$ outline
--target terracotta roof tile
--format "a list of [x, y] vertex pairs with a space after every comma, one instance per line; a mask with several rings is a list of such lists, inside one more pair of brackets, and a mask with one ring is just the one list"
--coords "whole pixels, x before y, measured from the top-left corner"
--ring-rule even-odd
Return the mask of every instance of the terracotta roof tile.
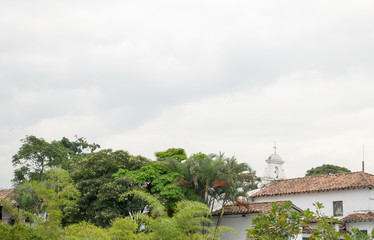
[[277, 195], [296, 194], [301, 193], [305, 193], [327, 191], [339, 190], [357, 188], [374, 187], [374, 175], [369, 174], [364, 172], [351, 172], [349, 173], [345, 173], [326, 175], [314, 176], [298, 178], [290, 179], [279, 180], [275, 181], [263, 189], [250, 196], [253, 197], [272, 196]]
[[[5, 199], [3, 200], [11, 201], [12, 204], [15, 204], [15, 201], [10, 199], [12, 198], [11, 197], [13, 193], [14, 189], [3, 189], [5, 190], [0, 190], [0, 199]], [[1, 203], [0, 206], [2, 206]]]
[[[272, 208], [271, 203], [274, 203], [272, 202], [261, 202], [257, 203], [251, 203], [246, 206], [240, 205], [226, 205], [224, 209], [224, 215], [248, 214], [251, 213], [270, 212]], [[213, 216], [216, 216], [220, 214], [220, 209], [213, 212], [212, 213]], [[302, 211], [298, 206], [292, 205], [294, 209], [300, 212]], [[279, 204], [283, 204], [287, 201], [277, 201], [275, 202]]]
[[352, 222], [370, 222], [374, 221], [374, 212], [367, 212], [365, 213], [359, 213], [351, 214], [342, 219], [341, 218], [341, 222], [345, 223]]

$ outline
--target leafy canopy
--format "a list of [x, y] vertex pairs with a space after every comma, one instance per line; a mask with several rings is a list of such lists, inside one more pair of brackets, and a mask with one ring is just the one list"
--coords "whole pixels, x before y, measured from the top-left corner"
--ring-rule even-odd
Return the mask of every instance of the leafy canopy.
[[77, 167], [72, 171], [72, 177], [75, 182], [77, 188], [81, 194], [77, 201], [80, 213], [73, 216], [77, 222], [85, 220], [93, 223], [98, 226], [109, 226], [110, 222], [116, 218], [127, 216], [133, 208], [139, 208], [139, 205], [144, 207], [143, 203], [136, 201], [131, 201], [131, 199], [120, 201], [121, 194], [128, 191], [134, 187], [134, 181], [129, 178], [114, 179], [113, 176], [119, 169], [124, 169], [129, 171], [136, 170], [150, 163], [150, 160], [143, 157], [130, 155], [128, 152], [120, 150], [116, 151], [109, 149], [105, 149], [100, 151], [92, 153], [88, 155], [77, 163]]
[[71, 141], [65, 137], [58, 141], [47, 142], [46, 140], [30, 135], [21, 140], [22, 144], [17, 153], [12, 158], [12, 163], [14, 167], [17, 167], [14, 172], [14, 177], [12, 181], [15, 185], [19, 185], [25, 180], [43, 181], [45, 176], [44, 173], [53, 167], [59, 167], [69, 171], [73, 169], [76, 162], [84, 157], [89, 153], [91, 153], [100, 147], [99, 145], [94, 143], [92, 144], [88, 143], [85, 139], [76, 137], [76, 141]]
[[181, 161], [187, 159], [187, 156], [184, 149], [180, 148], [171, 148], [167, 150], [162, 152], [156, 152], [155, 155], [157, 159], [157, 161], [163, 161], [169, 158], [173, 158], [179, 161]]
[[176, 202], [180, 200], [185, 199], [183, 192], [182, 186], [178, 182], [182, 176], [178, 173], [173, 171], [167, 167], [165, 165], [163, 162], [156, 162], [149, 165], [143, 167], [137, 170], [131, 171], [124, 169], [120, 169], [117, 173], [113, 175], [115, 179], [128, 178], [132, 180], [137, 183], [136, 187], [140, 187], [144, 186], [146, 190], [153, 194], [156, 194], [160, 196], [162, 203], [166, 205], [166, 207], [172, 210], [176, 208]]
[[350, 170], [344, 167], [328, 164], [323, 164], [322, 166], [318, 166], [318, 167], [307, 170], [305, 176], [324, 175], [339, 173], [342, 173], [351, 172]]

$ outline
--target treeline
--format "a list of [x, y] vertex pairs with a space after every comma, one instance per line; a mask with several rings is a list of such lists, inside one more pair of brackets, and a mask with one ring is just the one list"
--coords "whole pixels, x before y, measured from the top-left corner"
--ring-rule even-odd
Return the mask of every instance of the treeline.
[[[17, 153], [13, 156], [12, 163], [15, 168], [13, 182], [16, 189], [14, 196], [19, 208], [11, 210], [17, 223], [13, 226], [1, 224], [0, 236], [9, 236], [3, 239], [86, 239], [82, 234], [90, 235], [99, 234], [96, 239], [217, 239], [222, 229], [218, 223], [215, 227], [208, 217], [216, 204], [223, 205], [229, 202], [235, 202], [238, 197], [245, 196], [248, 191], [256, 188], [258, 180], [253, 170], [246, 163], [239, 163], [235, 157], [227, 157], [223, 154], [210, 154], [198, 153], [188, 156], [183, 149], [171, 149], [155, 153], [156, 162], [141, 156], [134, 156], [123, 150], [100, 149], [100, 145], [88, 142], [83, 137], [72, 140], [66, 138], [49, 142], [34, 136], [25, 136]], [[17, 238], [17, 231], [22, 232], [23, 238]], [[38, 234], [38, 229], [44, 230], [45, 234]], [[26, 233], [31, 238], [25, 238]]]

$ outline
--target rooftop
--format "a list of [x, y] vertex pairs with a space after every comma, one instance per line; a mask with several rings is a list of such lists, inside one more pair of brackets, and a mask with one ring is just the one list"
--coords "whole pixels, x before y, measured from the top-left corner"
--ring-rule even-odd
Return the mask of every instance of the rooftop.
[[342, 219], [341, 218], [341, 222], [345, 223], [354, 222], [373, 222], [374, 220], [374, 212], [368, 212], [364, 213], [359, 213], [351, 214], [346, 217]]
[[[15, 204], [15, 201], [10, 199], [12, 198], [11, 197], [13, 193], [14, 189], [2, 189], [4, 190], [0, 190], [0, 199], [3, 199], [9, 201], [13, 204]], [[1, 203], [0, 206], [2, 206]]]
[[318, 192], [339, 190], [350, 189], [355, 189], [373, 187], [374, 185], [374, 175], [363, 172], [351, 172], [349, 173], [345, 173], [325, 175], [314, 176], [298, 178], [290, 179], [278, 180], [273, 182], [263, 189], [262, 189], [251, 196], [252, 197], [257, 197], [270, 196], [281, 195], [294, 194], [305, 193]]
[[[240, 204], [240, 205], [236, 204], [232, 205], [226, 205], [224, 209], [224, 214], [222, 215], [227, 215], [246, 214], [255, 213], [266, 212], [270, 212], [272, 208], [271, 203], [275, 202], [259, 202], [259, 203]], [[216, 216], [220, 214], [220, 209], [213, 212], [212, 213], [213, 216]], [[296, 210], [300, 212], [302, 211], [301, 209], [294, 205], [291, 206]], [[276, 201], [275, 203], [282, 204], [286, 201]]]

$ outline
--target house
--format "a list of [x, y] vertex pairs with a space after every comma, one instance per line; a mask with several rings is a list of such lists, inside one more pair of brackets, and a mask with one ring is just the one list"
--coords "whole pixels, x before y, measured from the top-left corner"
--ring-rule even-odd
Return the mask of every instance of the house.
[[369, 234], [373, 228], [374, 224], [374, 213], [371, 211], [367, 211], [369, 212], [351, 214], [341, 220], [343, 230], [348, 230], [352, 228], [356, 228], [360, 230], [362, 232], [366, 234]]
[[374, 211], [374, 182], [374, 175], [363, 172], [352, 172], [345, 173], [306, 177], [290, 179], [286, 179], [273, 182], [266, 187], [255, 193], [251, 197], [252, 202], [277, 201], [283, 201], [287, 200], [291, 201], [302, 209], [314, 209], [313, 203], [318, 202], [322, 203], [325, 208], [321, 210], [325, 215], [334, 217], [341, 219], [355, 213]]
[[[228, 232], [221, 237], [221, 240], [242, 239], [246, 239], [246, 232], [245, 230], [249, 228], [252, 224], [252, 219], [260, 213], [265, 212], [270, 212], [272, 207], [271, 206], [271, 202], [260, 202], [258, 203], [251, 203], [243, 205], [239, 204], [227, 205], [225, 206], [223, 215], [221, 223], [221, 226], [228, 226], [234, 228], [237, 232], [239, 236], [235, 236], [232, 232]], [[212, 213], [215, 223], [216, 223], [221, 212], [221, 210], [217, 210]], [[294, 205], [292, 205], [292, 210], [299, 212], [303, 210]], [[278, 201], [277, 204], [284, 204], [285, 201]]]
[[[1, 222], [5, 222], [11, 224], [13, 223], [12, 216], [10, 212], [5, 208], [1, 202], [0, 203], [0, 220]], [[7, 201], [13, 204], [14, 205], [16, 204], [14, 200], [11, 200], [11, 197], [13, 193], [14, 189], [2, 189], [4, 190], [0, 190], [0, 199]]]
[[[284, 172], [282, 165], [284, 162], [276, 152], [267, 159], [268, 166], [265, 171], [266, 177], [266, 181], [262, 189], [253, 192], [249, 197], [250, 204], [256, 204], [285, 201], [291, 201], [295, 206], [304, 210], [309, 209], [313, 211], [316, 210], [313, 204], [317, 202], [321, 203], [325, 207], [320, 211], [327, 216], [333, 216], [338, 219], [341, 224], [341, 230], [349, 231], [352, 227], [357, 228], [363, 232], [371, 233], [374, 227], [374, 175], [363, 172], [355, 172], [305, 177], [289, 179], [282, 179]], [[222, 225], [235, 227], [236, 230], [241, 232], [240, 238], [222, 238], [225, 239], [246, 239], [242, 229], [246, 229], [251, 227], [251, 219], [258, 213], [254, 212], [249, 214], [251, 218], [242, 218], [242, 221], [234, 220], [234, 215], [229, 212], [224, 216], [225, 220], [222, 221]], [[308, 239], [309, 234], [305, 233], [301, 236], [297, 239]]]
[[374, 226], [374, 175], [363, 172], [352, 172], [345, 173], [306, 177], [291, 179], [287, 179], [275, 181], [259, 191], [250, 196], [253, 203], [273, 201], [290, 201], [302, 209], [308, 209], [315, 210], [313, 203], [317, 202], [321, 203], [325, 207], [320, 211], [327, 216], [333, 216], [343, 223], [344, 228], [349, 231], [350, 227], [354, 227], [364, 232], [371, 232]]

